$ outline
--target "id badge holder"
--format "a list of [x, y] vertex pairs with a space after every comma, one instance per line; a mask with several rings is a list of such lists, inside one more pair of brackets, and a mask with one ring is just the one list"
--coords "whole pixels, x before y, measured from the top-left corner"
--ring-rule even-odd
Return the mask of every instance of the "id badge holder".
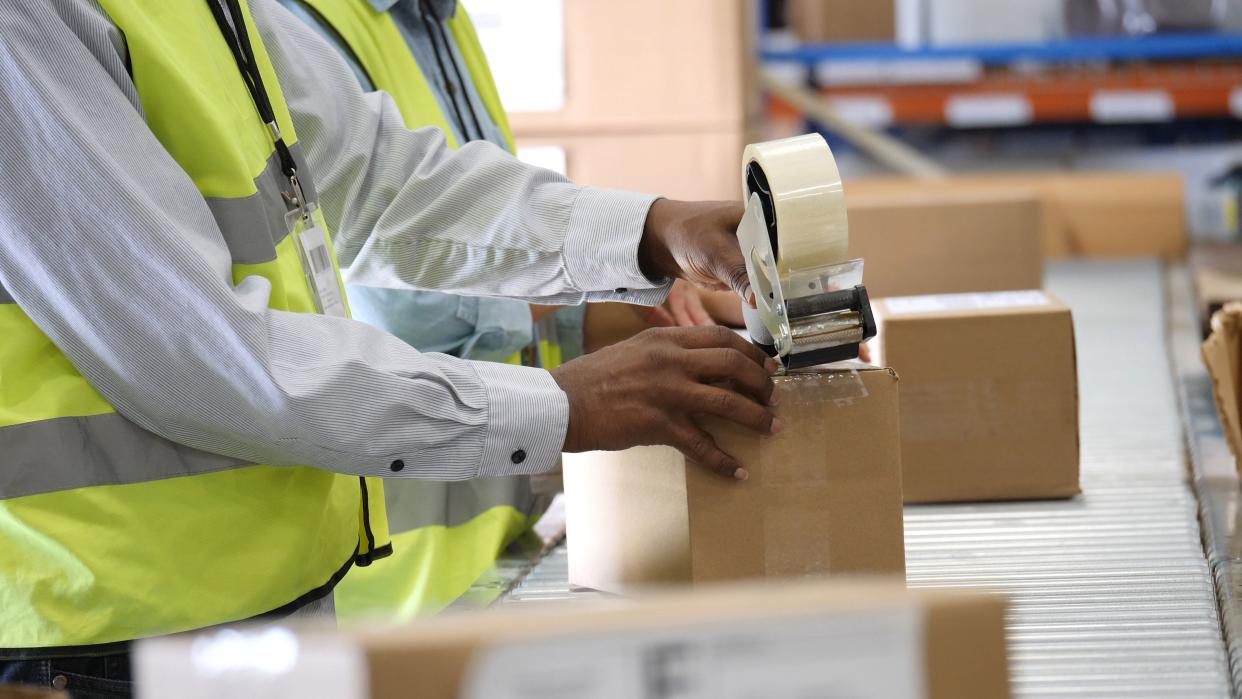
[[323, 227], [318, 224], [313, 215], [315, 208], [313, 204], [304, 209], [290, 212], [289, 221], [306, 279], [318, 312], [324, 315], [340, 317], [348, 317], [340, 282], [334, 265], [329, 241]]

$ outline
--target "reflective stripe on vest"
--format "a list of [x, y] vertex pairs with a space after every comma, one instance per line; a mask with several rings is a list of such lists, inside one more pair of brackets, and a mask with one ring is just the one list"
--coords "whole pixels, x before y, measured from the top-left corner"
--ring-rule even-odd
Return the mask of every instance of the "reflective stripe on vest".
[[[6, 466], [0, 478], [0, 650], [95, 645], [187, 630], [294, 608], [327, 593], [353, 562], [382, 556], [388, 544], [382, 485], [315, 468], [254, 465], [186, 448], [149, 433], [116, 412], [15, 303], [1, 303], [0, 318], [0, 450]], [[234, 281], [257, 273], [272, 282], [271, 309], [312, 313], [315, 307], [290, 235], [284, 227], [283, 181], [273, 164], [273, 144], [204, 0], [97, 0], [125, 38], [133, 76], [149, 128], [200, 190], [221, 228], [233, 259]], [[296, 134], [269, 59], [243, 0], [255, 53], [283, 133], [296, 151]], [[303, 168], [303, 188], [314, 188]]]

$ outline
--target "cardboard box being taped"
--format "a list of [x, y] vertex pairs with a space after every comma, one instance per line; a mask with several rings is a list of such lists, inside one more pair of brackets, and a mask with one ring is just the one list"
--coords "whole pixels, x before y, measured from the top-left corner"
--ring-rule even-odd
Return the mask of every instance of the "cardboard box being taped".
[[[1045, 205], [1040, 227], [1044, 257], [1052, 258], [1082, 256], [1134, 256], [1179, 259], [1185, 255], [1187, 243], [1183, 181], [1177, 173], [1142, 172], [998, 172], [955, 176], [937, 180], [885, 177], [852, 179], [846, 182], [847, 204], [852, 207], [854, 199], [865, 196], [900, 202], [910, 197], [979, 196], [998, 192], [1010, 194], [1022, 192], [1035, 195]], [[854, 222], [854, 212], [851, 208], [851, 227]]]
[[902, 377], [901, 409], [903, 484], [906, 502], [932, 502], [1071, 497], [1079, 492], [1079, 444], [1075, 341], [1070, 309], [1042, 291], [1022, 291], [881, 299], [874, 306], [880, 331], [873, 346], [877, 359], [894, 368]]
[[446, 615], [406, 626], [375, 629], [301, 631], [295, 636], [285, 629], [205, 631], [196, 638], [168, 637], [140, 642], [136, 655], [139, 698], [213, 699], [220, 696], [333, 697], [337, 699], [531, 699], [652, 699], [748, 699], [754, 697], [846, 697], [865, 699], [1002, 699], [1009, 696], [1003, 598], [982, 593], [947, 590], [907, 591], [899, 581], [864, 581], [711, 586], [690, 591], [656, 593], [635, 599], [599, 599], [587, 602], [534, 604], [489, 611]]
[[850, 239], [850, 257], [865, 260], [864, 282], [871, 297], [1024, 289], [1042, 287], [1043, 259], [1040, 252], [1041, 204], [1031, 192], [1009, 192], [906, 194], [896, 197], [865, 194], [846, 184]]
[[803, 372], [777, 377], [778, 413], [786, 428], [776, 436], [764, 436], [722, 421], [703, 422], [718, 444], [749, 468], [750, 480], [740, 482], [711, 473], [669, 447], [640, 447], [623, 451], [564, 455], [570, 583], [599, 590], [621, 591], [635, 584], [697, 582], [769, 577], [780, 578], [841, 573], [904, 573], [904, 548], [896, 375], [891, 370], [859, 366]]

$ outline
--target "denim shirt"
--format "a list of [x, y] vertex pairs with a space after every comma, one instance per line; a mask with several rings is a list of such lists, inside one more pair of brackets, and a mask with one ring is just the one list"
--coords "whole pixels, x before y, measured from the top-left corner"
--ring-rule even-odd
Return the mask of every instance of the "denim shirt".
[[[428, 291], [416, 291], [348, 285], [348, 297], [353, 317], [385, 329], [423, 352], [440, 352], [475, 360], [504, 361], [535, 341], [535, 331], [528, 303], [512, 299], [462, 296]], [[419, 0], [355, 0], [368, 3], [378, 12], [388, 12], [398, 26], [449, 124], [458, 143], [482, 138], [508, 149], [502, 130], [491, 116], [479, 94], [446, 21], [457, 13], [458, 0], [428, 0], [432, 10], [439, 21], [437, 29], [424, 22]], [[553, 320], [564, 360], [582, 354], [582, 325], [586, 306], [568, 306], [557, 310]], [[360, 66], [351, 60], [335, 32], [324, 26], [318, 16], [297, 0], [279, 0], [288, 10], [313, 27], [345, 57], [366, 92], [375, 89]], [[468, 98], [474, 114], [462, 109], [463, 122], [458, 122], [449, 91], [450, 82]], [[440, 51], [440, 60], [433, 48], [433, 40]], [[464, 84], [456, 81], [459, 74]]]

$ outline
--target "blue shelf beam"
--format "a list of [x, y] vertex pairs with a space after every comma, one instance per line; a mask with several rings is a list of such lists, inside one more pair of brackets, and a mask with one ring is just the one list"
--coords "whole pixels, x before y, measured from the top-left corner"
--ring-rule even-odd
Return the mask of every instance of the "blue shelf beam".
[[1068, 39], [1039, 43], [1004, 43], [902, 48], [890, 43], [835, 43], [807, 44], [785, 49], [761, 50], [761, 56], [765, 61], [813, 64], [825, 61], [899, 61], [974, 60], [986, 65], [1005, 65], [1024, 62], [1051, 63], [1076, 63], [1101, 61], [1184, 60], [1242, 58], [1242, 33], [1185, 33], [1181, 34], [1161, 34], [1142, 37], [1097, 37]]

